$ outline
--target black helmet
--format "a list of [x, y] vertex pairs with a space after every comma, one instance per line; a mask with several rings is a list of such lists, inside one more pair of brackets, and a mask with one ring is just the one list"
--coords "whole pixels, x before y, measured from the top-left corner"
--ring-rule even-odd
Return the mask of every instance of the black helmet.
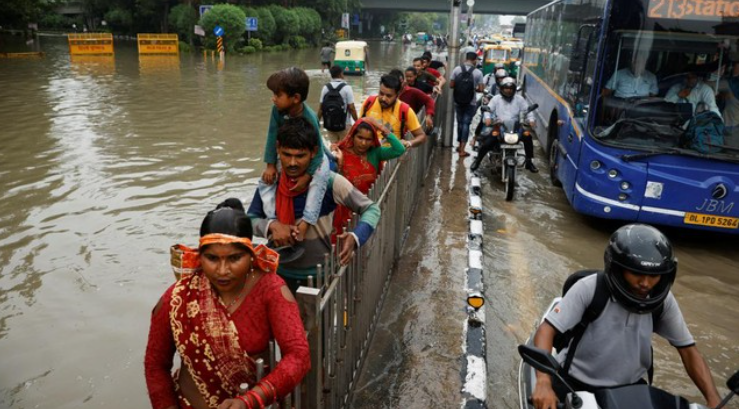
[[[629, 311], [641, 314], [654, 312], [664, 302], [676, 277], [677, 263], [671, 244], [667, 237], [654, 227], [643, 224], [631, 224], [622, 227], [612, 234], [604, 255], [606, 279], [611, 293], [620, 304]], [[658, 275], [662, 277], [646, 299], [632, 293], [629, 286], [624, 277], [624, 269], [639, 275]]]

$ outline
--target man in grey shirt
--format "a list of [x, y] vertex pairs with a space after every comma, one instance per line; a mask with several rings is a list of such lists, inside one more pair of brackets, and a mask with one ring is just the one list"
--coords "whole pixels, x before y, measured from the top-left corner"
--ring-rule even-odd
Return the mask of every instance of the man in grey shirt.
[[331, 46], [331, 45], [328, 41], [320, 51], [320, 56], [322, 67], [321, 72], [324, 73], [323, 71], [331, 66], [331, 57], [335, 50]]
[[[721, 402], [708, 366], [697, 348], [676, 301], [670, 289], [676, 275], [677, 265], [669, 240], [654, 227], [642, 224], [631, 224], [618, 229], [612, 236], [606, 249], [604, 282], [610, 294], [605, 307], [598, 317], [587, 326], [577, 346], [568, 371], [560, 375], [576, 390], [592, 392], [597, 389], [642, 383], [652, 363], [651, 334], [655, 331], [678, 350], [686, 371], [705, 398], [709, 407], [714, 407]], [[590, 275], [576, 282], [553, 310], [549, 312], [535, 334], [534, 346], [551, 351], [555, 335], [570, 330], [580, 323], [586, 310], [593, 300], [599, 278], [595, 275]], [[537, 371], [535, 390], [531, 397], [536, 409], [556, 409], [558, 397], [562, 401], [566, 392], [559, 383], [552, 384], [551, 376]], [[559, 362], [565, 361], [569, 349], [564, 349], [556, 356]]]
[[457, 138], [459, 145], [457, 149], [460, 157], [470, 156], [465, 150], [465, 147], [469, 138], [470, 126], [477, 109], [476, 92], [483, 92], [483, 75], [481, 71], [475, 68], [477, 56], [473, 51], [466, 54], [466, 60], [459, 66], [454, 69], [451, 74], [450, 87], [453, 91], [457, 124]]
[[[485, 112], [483, 120], [487, 126], [492, 125], [493, 121], [497, 121], [501, 123], [515, 123], [519, 118], [520, 113], [524, 112], [529, 109], [529, 105], [525, 98], [516, 94], [516, 81], [511, 77], [505, 77], [500, 82], [498, 86], [500, 93], [492, 98], [488, 104], [489, 112]], [[538, 173], [538, 168], [534, 165], [533, 160], [534, 152], [532, 131], [529, 131], [527, 135], [523, 130], [524, 125], [528, 126], [528, 129], [533, 129], [535, 124], [533, 112], [528, 112], [525, 120], [529, 124], [520, 124], [520, 137], [523, 144], [526, 158], [525, 164], [525, 168], [534, 173]], [[499, 147], [499, 140], [491, 135], [485, 135], [478, 152], [478, 156], [471, 166], [471, 170], [475, 171], [480, 166], [481, 162], [489, 151]], [[513, 129], [506, 129], [507, 132], [516, 131]]]

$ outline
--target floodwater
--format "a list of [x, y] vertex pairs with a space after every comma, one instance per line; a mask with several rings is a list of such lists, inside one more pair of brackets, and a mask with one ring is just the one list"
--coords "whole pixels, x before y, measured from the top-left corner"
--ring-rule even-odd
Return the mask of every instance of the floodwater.
[[[308, 102], [316, 110], [320, 88], [330, 77], [321, 73], [317, 49], [229, 58], [222, 70], [215, 61], [195, 53], [173, 57], [138, 57], [134, 42], [116, 42], [116, 57], [85, 57], [70, 61], [65, 39], [43, 37], [38, 47], [47, 54], [43, 59], [0, 59], [0, 299], [0, 408], [143, 408], [149, 406], [143, 375], [143, 359], [151, 308], [173, 280], [167, 248], [176, 243], [195, 245], [201, 220], [206, 212], [228, 196], [250, 201], [263, 165], [261, 158], [272, 103], [265, 82], [270, 73], [293, 64], [304, 67], [313, 81]], [[358, 100], [379, 88], [379, 75], [397, 65], [407, 66], [413, 53], [400, 45], [372, 43], [369, 75], [348, 79]], [[23, 51], [25, 46], [15, 37], [2, 37], [1, 51]]]
[[[504, 200], [503, 186], [498, 175], [491, 176], [489, 164], [484, 166], [482, 180], [484, 216], [484, 277], [486, 289], [486, 314], [488, 369], [488, 400], [493, 408], [519, 409], [517, 378], [520, 359], [513, 351], [530, 336], [541, 315], [552, 299], [560, 294], [562, 283], [570, 273], [580, 269], [603, 267], [603, 253], [610, 234], [623, 224], [589, 218], [575, 213], [570, 207], [562, 190], [550, 184], [541, 148], [537, 148], [539, 175], [523, 171], [519, 173], [519, 187], [512, 203]], [[708, 364], [721, 394], [727, 392], [725, 382], [739, 367], [739, 267], [739, 240], [736, 236], [714, 235], [684, 230], [666, 229], [666, 233], [673, 243], [680, 264], [673, 291], [699, 348]], [[685, 373], [677, 350], [655, 335], [655, 385], [699, 403], [705, 403], [700, 392]], [[739, 408], [739, 399], [734, 399], [728, 407]]]

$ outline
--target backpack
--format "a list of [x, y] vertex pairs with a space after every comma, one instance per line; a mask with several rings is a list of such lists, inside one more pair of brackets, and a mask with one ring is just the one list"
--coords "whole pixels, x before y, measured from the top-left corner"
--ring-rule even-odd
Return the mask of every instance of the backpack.
[[[610, 290], [606, 281], [605, 272], [598, 270], [581, 270], [571, 274], [564, 282], [562, 292], [563, 297], [574, 284], [581, 279], [593, 274], [597, 274], [595, 292], [591, 303], [587, 306], [580, 322], [569, 330], [563, 333], [557, 332], [554, 338], [553, 347], [560, 351], [567, 347], [568, 349], [565, 361], [561, 367], [561, 374], [568, 374], [578, 345], [583, 336], [588, 325], [599, 318], [611, 296]], [[663, 311], [665, 305], [661, 304], [656, 310], [652, 312], [653, 323], [657, 322]], [[647, 371], [649, 384], [652, 384], [653, 376], [653, 362]]]
[[[400, 135], [396, 135], [397, 139], [402, 139], [405, 134], [405, 124], [408, 111], [411, 107], [399, 100], [395, 102], [400, 104]], [[376, 95], [372, 95], [367, 97], [363, 104], [362, 109], [362, 119], [366, 116], [369, 109], [374, 103], [377, 97]]]
[[324, 120], [324, 128], [330, 131], [338, 132], [346, 129], [347, 110], [346, 110], [344, 100], [340, 92], [347, 83], [341, 83], [335, 89], [330, 82], [326, 86], [328, 90], [321, 104], [321, 109]]
[[715, 153], [720, 152], [724, 143], [724, 136], [725, 126], [720, 116], [716, 113], [712, 111], [704, 111], [693, 116], [689, 122], [688, 128], [683, 135], [681, 143], [681, 147], [692, 149], [701, 153]]
[[454, 81], [455, 81], [453, 92], [454, 102], [460, 105], [469, 105], [474, 101], [475, 95], [475, 86], [474, 82], [473, 69], [468, 70], [465, 64], [461, 64], [461, 73], [455, 77]]

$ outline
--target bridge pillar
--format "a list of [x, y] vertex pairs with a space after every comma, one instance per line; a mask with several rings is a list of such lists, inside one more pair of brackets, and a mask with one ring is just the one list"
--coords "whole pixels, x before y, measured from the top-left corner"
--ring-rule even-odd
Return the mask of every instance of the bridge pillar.
[[[460, 8], [461, 0], [452, 0], [450, 21], [451, 25], [450, 36], [447, 49], [448, 57], [446, 73], [448, 84], [451, 80], [451, 75], [454, 69], [459, 63], [459, 51], [460, 47], [459, 40], [460, 12]], [[442, 137], [442, 147], [453, 147], [453, 137], [455, 124], [454, 119], [454, 101], [452, 96], [453, 92], [451, 89], [446, 94], [447, 100], [445, 106], [446, 110], [444, 118], [444, 127]]]

